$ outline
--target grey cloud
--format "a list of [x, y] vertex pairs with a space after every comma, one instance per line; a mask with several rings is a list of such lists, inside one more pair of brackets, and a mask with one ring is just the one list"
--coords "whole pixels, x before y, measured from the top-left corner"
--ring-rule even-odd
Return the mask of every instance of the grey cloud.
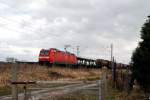
[[[70, 44], [75, 47], [76, 45], [80, 45], [81, 52], [81, 56], [84, 56], [96, 58], [102, 57], [103, 58], [109, 59], [109, 47], [110, 43], [114, 43], [115, 47], [115, 55], [119, 61], [127, 63], [129, 62], [133, 49], [135, 48], [140, 36], [140, 28], [144, 22], [146, 17], [150, 13], [149, 5], [150, 1], [130, 0], [123, 0], [125, 1], [117, 0], [69, 0], [39, 0], [39, 3], [35, 0], [8, 0], [2, 2], [7, 4], [5, 9], [9, 11], [4, 13], [4, 10], [0, 10], [0, 14], [7, 17], [12, 16], [19, 16], [23, 20], [18, 23], [18, 26], [13, 26], [21, 29], [22, 31], [20, 38], [15, 39], [11, 40], [5, 40], [8, 44], [23, 48], [27, 47], [38, 48], [38, 49], [42, 48], [46, 48], [55, 47], [63, 50], [65, 44]], [[25, 54], [21, 54], [27, 59], [29, 57], [30, 51], [29, 52], [25, 50]], [[16, 56], [22, 58], [16, 52]], [[132, 46], [128, 46], [128, 44], [133, 44]], [[39, 8], [35, 8], [40, 4]], [[32, 3], [36, 3], [33, 6]], [[125, 48], [130, 48], [129, 50]], [[6, 52], [3, 54], [7, 54]]]

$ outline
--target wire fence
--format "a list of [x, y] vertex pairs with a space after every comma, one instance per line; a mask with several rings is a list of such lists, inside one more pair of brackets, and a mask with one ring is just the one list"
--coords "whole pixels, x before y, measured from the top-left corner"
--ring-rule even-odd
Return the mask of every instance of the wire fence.
[[120, 70], [116, 70], [116, 74], [115, 85], [116, 88], [123, 91], [123, 90], [127, 92], [129, 92], [131, 87], [130, 86], [131, 81], [130, 83], [131, 79], [131, 74], [129, 69], [118, 69]]

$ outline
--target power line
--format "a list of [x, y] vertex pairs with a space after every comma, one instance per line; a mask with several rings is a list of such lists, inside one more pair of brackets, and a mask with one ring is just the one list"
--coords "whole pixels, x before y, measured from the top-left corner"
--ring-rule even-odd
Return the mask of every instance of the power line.
[[[22, 34], [32, 33], [30, 32], [26, 32], [20, 31], [7, 27], [3, 27], [3, 29], [5, 29], [18, 33], [24, 33]], [[1, 26], [0, 28], [2, 28]]]
[[[4, 26], [10, 23], [8, 22], [10, 21], [6, 22], [3, 20], [0, 21], [4, 21], [2, 22], [1, 23], [1, 27], [0, 28], [1, 28], [13, 31], [19, 33], [35, 33], [39, 33], [39, 31], [37, 32], [37, 29], [36, 31], [32, 30], [29, 30], [20, 28], [20, 30], [18, 27], [18, 30], [14, 29], [11, 27], [11, 28], [7, 26], [7, 27]], [[12, 22], [12, 24], [13, 24], [13, 23]], [[19, 30], [21, 31], [18, 31]], [[24, 31], [25, 32], [23, 32], [23, 31]]]
[[[0, 15], [1, 19], [6, 20], [9, 22], [14, 22], [20, 24], [22, 23], [17, 22], [19, 21], [14, 20], [1, 16]], [[13, 9], [18, 12], [23, 12], [9, 5], [8, 7], [12, 9]], [[33, 28], [28, 27], [26, 28], [25, 26], [25, 30], [26, 29], [30, 31], [33, 31], [34, 33]], [[3, 4], [7, 5], [9, 4], [3, 3], [5, 1], [1, 2], [0, 3]], [[24, 17], [22, 15], [22, 17], [24, 21]], [[31, 21], [30, 23], [32, 23]]]
[[16, 8], [15, 8], [11, 5], [6, 4], [8, 3], [3, 3], [6, 2], [1, 0], [1, 2], [0, 3], [6, 5], [8, 5], [9, 8], [10, 8], [16, 11], [16, 12], [20, 12], [19, 13], [21, 12], [25, 13], [23, 11], [19, 10]]
[[[13, 29], [9, 27], [5, 27], [1, 25], [1, 27], [0, 28], [9, 30], [14, 32], [26, 34], [29, 33], [27, 34], [31, 33], [31, 34], [34, 33], [41, 33], [38, 31], [34, 31], [36, 32], [32, 31], [32, 32], [30, 30], [30, 32], [26, 30], [19, 31], [15, 29]], [[58, 35], [54, 34], [52, 34], [56, 37], [58, 37]], [[48, 33], [47, 31], [46, 34]]]
[[[22, 31], [19, 31], [8, 27], [1, 26], [0, 28], [2, 28], [2, 29], [7, 29], [7, 30], [13, 31], [18, 33], [29, 33], [29, 32], [22, 32]], [[3, 28], [2, 27], [3, 27]], [[31, 33], [31, 32], [30, 32]]]
[[80, 46], [77, 46], [77, 56], [79, 56], [79, 51], [80, 53], [79, 48]]
[[[34, 31], [32, 27], [30, 28], [31, 27], [19, 28], [18, 29], [26, 32], [21, 32], [15, 29], [9, 28], [10, 27], [5, 27], [1, 25], [2, 26], [1, 29], [3, 27], [5, 29], [17, 32], [22, 33], [41, 33], [39, 32], [40, 30], [41, 31], [41, 28], [42, 30], [43, 31], [43, 29], [41, 27], [41, 26], [38, 28], [39, 30], [39, 31], [36, 29], [36, 27]], [[12, 25], [15, 21], [16, 25], [17, 23], [20, 24], [18, 21], [7, 18], [6, 18], [2, 16], [0, 16], [3, 21], [7, 21], [7, 24], [6, 22], [2, 23], [1, 21], [1, 24], [5, 24], [3, 25], [8, 24], [12, 22], [13, 22]], [[8, 5], [10, 6], [7, 7], [11, 8], [20, 13], [20, 12], [24, 12], [17, 9], [12, 6]], [[9, 5], [5, 3], [4, 4], [5, 1], [1, 2], [0, 3], [2, 4]], [[25, 19], [22, 15], [23, 21]], [[55, 36], [57, 35], [55, 34], [54, 34]], [[31, 21], [31, 23], [32, 23], [32, 22]], [[47, 32], [46, 31], [46, 33], [47, 33]]]
[[[15, 22], [16, 24], [21, 24], [15, 21], [10, 19], [4, 18], [0, 16], [0, 17], [3, 21], [8, 21], [6, 23], [3, 23], [3, 24], [9, 24], [9, 23], [14, 24], [12, 22]], [[32, 27], [32, 29], [28, 27], [28, 28], [24, 28], [22, 30], [31, 31], [31, 32], [35, 32]], [[10, 22], [11, 21], [11, 22]]]
[[[21, 24], [21, 23], [19, 23], [18, 21], [10, 19], [2, 16], [0, 16], [0, 17], [2, 20], [7, 21], [9, 23], [13, 22], [13, 23], [15, 22], [16, 24]], [[7, 4], [7, 3], [4, 3], [6, 1], [0, 2], [1, 4], [8, 5], [8, 7], [20, 13], [20, 12], [23, 12], [23, 11], [19, 10], [17, 8], [15, 8], [13, 6]], [[29, 31], [29, 33], [32, 33], [32, 32], [35, 33], [36, 32], [37, 33], [36, 31], [34, 31], [32, 27], [30, 28], [30, 27], [26, 27], [23, 29], [22, 30]], [[7, 29], [15, 31], [16, 32], [16, 30], [13, 29], [12, 28], [9, 28], [7, 27]], [[24, 17], [22, 16], [23, 20], [24, 20]], [[30, 22], [31, 24], [32, 22]], [[6, 24], [5, 22], [4, 24]], [[41, 29], [41, 27], [39, 29]], [[5, 27], [6, 28], [6, 27]], [[17, 31], [18, 31], [18, 30]]]
[[[0, 16], [1, 19], [6, 20], [11, 23], [12, 22], [14, 22], [18, 24], [22, 24], [18, 22], [18, 21], [7, 18], [6, 18], [2, 16]], [[30, 31], [34, 31], [31, 29], [34, 29], [29, 27], [28, 28]]]

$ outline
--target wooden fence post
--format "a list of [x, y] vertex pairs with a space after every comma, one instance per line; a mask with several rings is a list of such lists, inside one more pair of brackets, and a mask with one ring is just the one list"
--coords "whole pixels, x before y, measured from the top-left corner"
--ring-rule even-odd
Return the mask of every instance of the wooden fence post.
[[101, 88], [101, 100], [105, 100], [107, 96], [107, 67], [103, 66], [105, 67], [102, 67], [102, 75]]
[[[18, 65], [14, 62], [13, 61], [11, 69], [12, 71], [12, 82], [16, 82], [17, 80], [17, 79]], [[17, 85], [16, 84], [12, 84], [12, 100], [18, 100], [18, 92]]]

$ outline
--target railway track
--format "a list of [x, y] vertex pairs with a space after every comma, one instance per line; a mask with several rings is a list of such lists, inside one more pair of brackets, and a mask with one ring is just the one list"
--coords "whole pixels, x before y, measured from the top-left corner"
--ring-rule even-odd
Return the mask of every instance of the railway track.
[[39, 62], [26, 62], [20, 61], [16, 61], [16, 63], [21, 64], [39, 64]]
[[[75, 64], [75, 68], [83, 67], [84, 69], [84, 67], [87, 68], [101, 68], [103, 66], [107, 66], [105, 67], [111, 68], [111, 66], [112, 62], [107, 60], [101, 59], [99, 59], [95, 60], [86, 58], [78, 57], [77, 58], [78, 62], [76, 66]], [[116, 66], [116, 68], [121, 69], [125, 69], [131, 67], [129, 65], [120, 63], [114, 62], [114, 66]], [[24, 64], [35, 65], [39, 65], [39, 62], [35, 62], [25, 61], [16, 61], [17, 64]], [[53, 65], [63, 66], [67, 67], [71, 66], [69, 64], [59, 65], [61, 64], [56, 64], [54, 63]], [[10, 62], [0, 62], [0, 64], [4, 64], [2, 65], [7, 64]], [[47, 62], [46, 64], [43, 64], [49, 66], [50, 66]]]

